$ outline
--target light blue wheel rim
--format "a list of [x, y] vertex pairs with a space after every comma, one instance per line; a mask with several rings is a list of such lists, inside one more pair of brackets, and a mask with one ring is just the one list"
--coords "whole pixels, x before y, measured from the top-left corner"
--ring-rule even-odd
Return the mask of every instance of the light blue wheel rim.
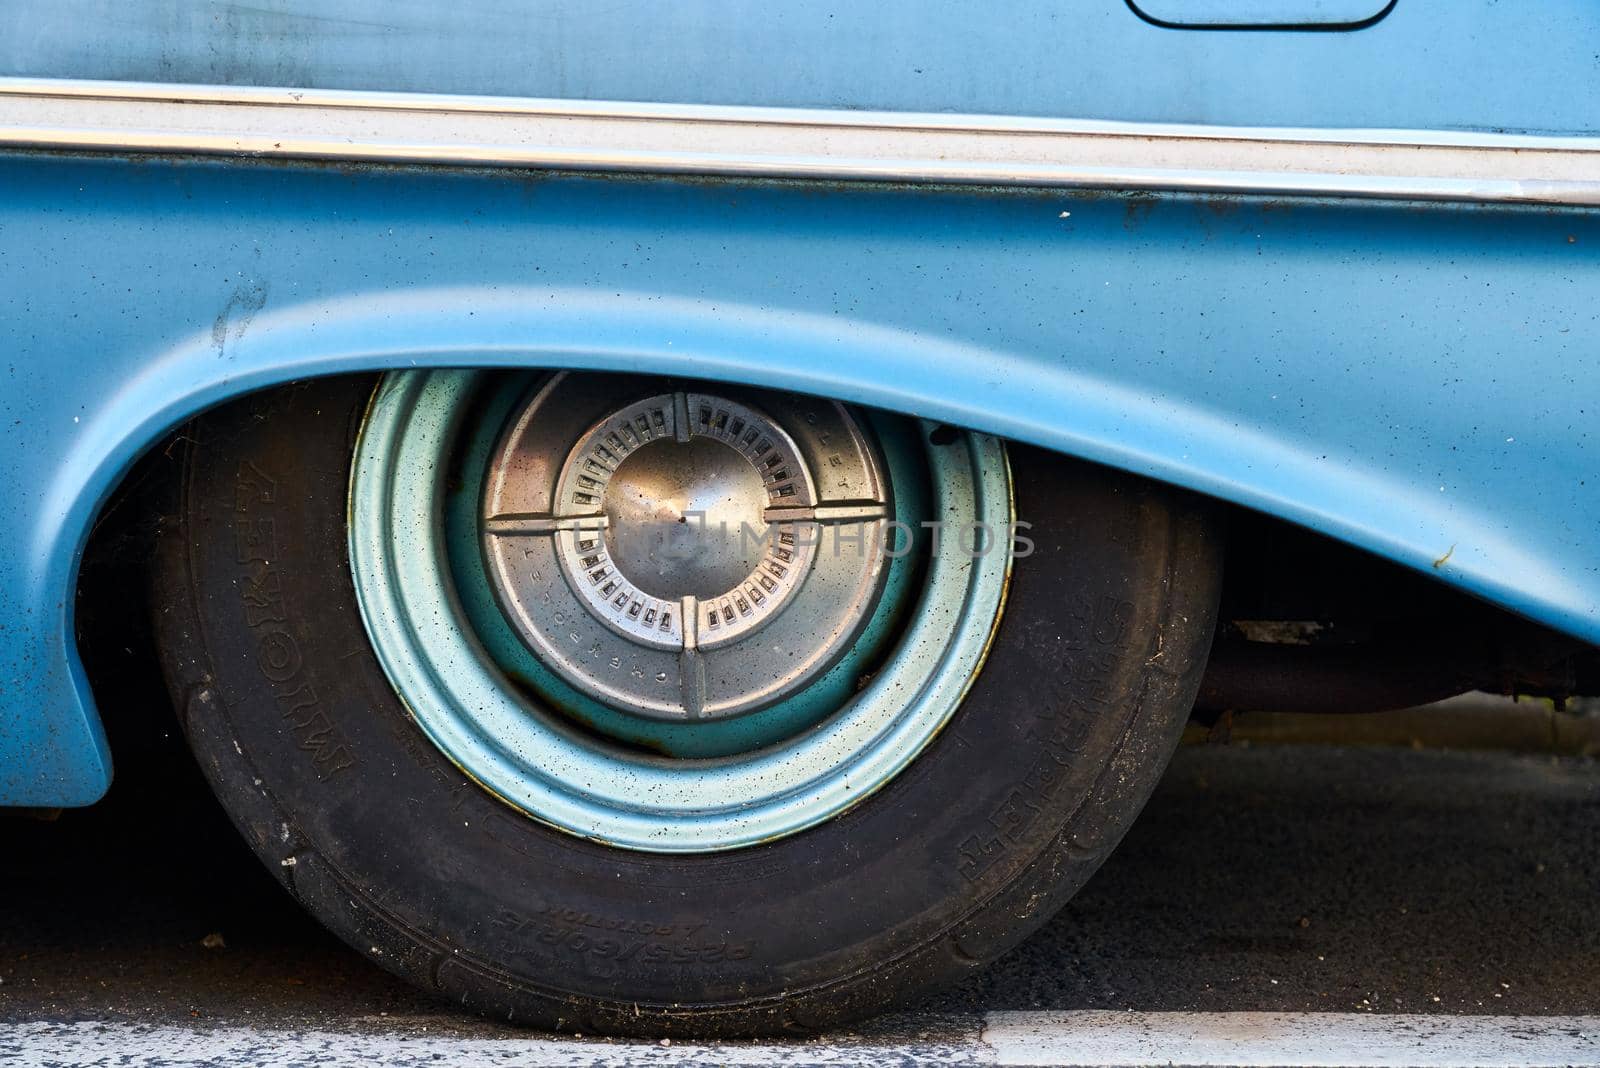
[[[500, 798], [541, 822], [605, 844], [644, 851], [694, 853], [738, 849], [798, 832], [838, 815], [891, 780], [928, 745], [953, 715], [980, 667], [1003, 607], [1009, 572], [1010, 481], [1002, 444], [990, 436], [963, 433], [953, 445], [928, 446], [935, 514], [944, 525], [901, 639], [869, 682], [832, 716], [799, 734], [752, 752], [711, 759], [668, 759], [608, 744], [580, 732], [512, 687], [475, 636], [452, 582], [445, 541], [446, 470], [480, 371], [392, 373], [379, 385], [360, 435], [351, 479], [349, 545], [356, 593], [372, 644], [394, 688], [422, 730], [462, 770]], [[977, 522], [998, 533], [998, 547], [975, 556], [971, 538], [957, 536]]]

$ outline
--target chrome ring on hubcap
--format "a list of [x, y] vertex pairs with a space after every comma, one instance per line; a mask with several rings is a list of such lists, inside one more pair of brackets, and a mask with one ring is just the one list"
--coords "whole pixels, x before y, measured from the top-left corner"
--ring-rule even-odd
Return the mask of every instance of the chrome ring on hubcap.
[[[950, 720], [977, 671], [1001, 612], [1009, 569], [1010, 484], [1001, 443], [982, 434], [930, 435], [931, 427], [809, 398], [719, 386], [708, 389], [643, 378], [446, 371], [393, 373], [379, 386], [361, 433], [351, 479], [350, 555], [358, 601], [380, 663], [423, 732], [473, 779], [538, 821], [619, 847], [652, 851], [711, 852], [766, 842], [830, 819], [893, 779]], [[987, 526], [989, 551], [973, 553], [972, 525]], [[941, 536], [896, 543], [936, 519]], [[852, 524], [865, 532], [831, 539]]]

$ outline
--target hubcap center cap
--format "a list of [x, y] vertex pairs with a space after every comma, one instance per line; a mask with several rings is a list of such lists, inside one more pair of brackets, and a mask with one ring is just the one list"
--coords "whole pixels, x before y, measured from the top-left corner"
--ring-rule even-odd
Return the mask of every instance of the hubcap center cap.
[[619, 573], [645, 594], [671, 602], [690, 596], [704, 601], [724, 595], [749, 579], [763, 556], [766, 527], [764, 516], [769, 497], [765, 482], [755, 465], [744, 455], [715, 438], [695, 437], [686, 442], [666, 438], [648, 442], [627, 455], [610, 477], [602, 497], [607, 548]]

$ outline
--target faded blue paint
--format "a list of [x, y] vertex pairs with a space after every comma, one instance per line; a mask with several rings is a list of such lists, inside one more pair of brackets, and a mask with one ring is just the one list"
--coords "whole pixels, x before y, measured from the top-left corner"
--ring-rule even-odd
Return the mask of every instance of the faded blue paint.
[[1482, 208], [758, 184], [194, 162], [88, 160], [0, 156], [0, 798], [14, 804], [88, 804], [105, 788], [110, 765], [72, 642], [71, 596], [78, 558], [98, 506], [137, 454], [194, 411], [243, 391], [307, 375], [385, 366], [540, 365], [672, 372], [804, 390], [926, 415], [1101, 460], [1281, 515], [1369, 549], [1586, 639], [1600, 640], [1600, 448], [1594, 428], [1600, 399], [1600, 213]]
[[[977, 113], [1220, 124], [1592, 133], [1600, 129], [1600, 10], [1594, 0], [1399, 0], [1388, 17], [1353, 32], [1238, 32], [1165, 29], [1143, 20], [1122, 0], [815, 0], [605, 0], [53, 0], [0, 5], [0, 74], [595, 99]], [[1353, 7], [1353, 0], [1295, 0], [1294, 6]], [[1252, 0], [1251, 7], [1286, 8], [1291, 0]]]

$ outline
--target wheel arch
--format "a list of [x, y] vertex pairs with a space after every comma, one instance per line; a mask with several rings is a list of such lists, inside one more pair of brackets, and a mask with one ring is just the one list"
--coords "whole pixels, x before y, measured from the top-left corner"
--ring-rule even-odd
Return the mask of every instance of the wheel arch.
[[914, 414], [1041, 446], [1179, 485], [1306, 526], [1593, 641], [1600, 629], [1590, 597], [1553, 559], [1517, 544], [1502, 517], [1447, 506], [1415, 485], [1297, 442], [1283, 427], [1244, 424], [1208, 408], [1203, 398], [1142, 392], [1085, 371], [1081, 362], [987, 348], [847, 318], [640, 292], [502, 286], [413, 288], [290, 305], [259, 314], [218, 344], [215, 329], [200, 330], [147, 361], [71, 439], [42, 492], [26, 553], [25, 587], [18, 605], [31, 621], [8, 638], [33, 645], [26, 654], [44, 667], [7, 699], [19, 728], [5, 747], [23, 757], [1, 761], [0, 803], [87, 805], [110, 784], [109, 756], [73, 636], [72, 597], [79, 561], [99, 510], [138, 456], [192, 415], [247, 393], [308, 377], [408, 367], [554, 367], [668, 373], [819, 394]]

